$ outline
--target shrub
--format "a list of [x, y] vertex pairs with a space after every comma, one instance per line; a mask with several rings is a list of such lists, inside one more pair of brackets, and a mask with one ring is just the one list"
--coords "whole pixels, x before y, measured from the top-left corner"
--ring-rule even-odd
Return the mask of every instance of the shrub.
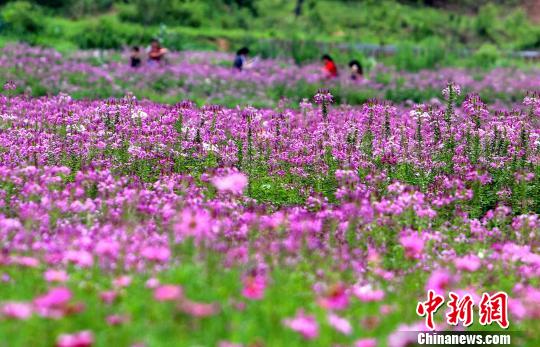
[[2, 9], [1, 14], [2, 25], [6, 27], [7, 30], [13, 34], [21, 36], [34, 35], [38, 33], [43, 29], [42, 14], [39, 7], [25, 1], [17, 1], [6, 4]]
[[474, 53], [471, 59], [471, 65], [476, 67], [489, 68], [494, 66], [500, 58], [500, 54], [498, 48], [492, 44], [485, 43]]
[[80, 31], [72, 34], [72, 39], [76, 42], [78, 46], [85, 49], [98, 48], [103, 48], [107, 49], [114, 48], [118, 48], [124, 45], [138, 44], [150, 41], [152, 37], [151, 33], [140, 26], [132, 25], [119, 22], [114, 17], [101, 17], [100, 20], [87, 22], [84, 26], [82, 26]]

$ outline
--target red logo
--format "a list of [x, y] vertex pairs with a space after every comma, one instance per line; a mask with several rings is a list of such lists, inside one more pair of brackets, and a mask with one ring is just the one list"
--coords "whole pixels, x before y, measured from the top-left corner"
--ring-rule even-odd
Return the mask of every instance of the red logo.
[[494, 322], [498, 323], [500, 327], [504, 329], [508, 328], [509, 324], [507, 311], [507, 307], [508, 295], [503, 292], [498, 292], [490, 296], [488, 293], [483, 293], [481, 301], [479, 305], [480, 317], [480, 325], [490, 325]]
[[[479, 323], [485, 326], [496, 322], [501, 328], [505, 329], [509, 327], [508, 312], [508, 295], [503, 292], [498, 292], [492, 295], [484, 292], [478, 306], [479, 312]], [[446, 314], [446, 320], [447, 324], [455, 326], [461, 322], [464, 327], [470, 326], [473, 322], [474, 318], [474, 313], [473, 309], [475, 305], [473, 297], [467, 293], [461, 297], [457, 294], [450, 291], [447, 305], [449, 309]], [[435, 330], [434, 315], [443, 304], [446, 299], [441, 295], [436, 294], [433, 290], [429, 290], [427, 300], [418, 302], [416, 309], [416, 313], [421, 317], [425, 317], [426, 323], [426, 327], [431, 330]]]
[[473, 323], [473, 310], [474, 302], [470, 294], [466, 294], [460, 299], [458, 295], [450, 291], [449, 295], [450, 299], [446, 305], [451, 309], [446, 315], [448, 325], [457, 325], [459, 321], [463, 321], [463, 326], [467, 327]]
[[419, 302], [416, 309], [416, 313], [420, 316], [426, 316], [426, 325], [430, 330], [434, 330], [435, 328], [433, 320], [433, 316], [436, 312], [443, 304], [445, 300], [443, 296], [437, 295], [433, 290], [429, 290], [428, 295], [428, 300], [423, 302]]

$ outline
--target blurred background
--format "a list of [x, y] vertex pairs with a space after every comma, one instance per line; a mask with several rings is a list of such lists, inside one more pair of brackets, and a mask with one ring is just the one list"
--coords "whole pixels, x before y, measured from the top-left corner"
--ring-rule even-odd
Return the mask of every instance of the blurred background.
[[0, 1], [0, 41], [2, 45], [15, 41], [54, 48], [62, 53], [78, 49], [119, 49], [133, 45], [148, 44], [152, 38], [159, 38], [163, 45], [172, 50], [207, 50], [234, 51], [242, 46], [249, 46], [253, 53], [264, 58], [288, 57], [300, 64], [319, 59], [322, 52], [333, 51], [334, 59], [346, 61], [351, 56], [372, 57], [403, 70], [416, 71], [444, 66], [481, 67], [513, 66], [538, 63], [540, 43], [540, 0], [457, 0], [453, 1], [423, 0], [364, 0], [202, 0], [25, 0], [19, 1]]

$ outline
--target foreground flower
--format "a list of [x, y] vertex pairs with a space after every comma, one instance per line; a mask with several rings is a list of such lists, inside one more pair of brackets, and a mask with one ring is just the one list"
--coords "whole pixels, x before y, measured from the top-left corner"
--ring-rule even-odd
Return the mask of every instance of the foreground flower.
[[56, 343], [56, 347], [89, 347], [93, 345], [94, 339], [93, 335], [91, 331], [83, 331], [73, 334], [63, 334], [59, 336]]
[[16, 84], [11, 80], [8, 81], [4, 84], [3, 89], [7, 91], [14, 90], [16, 89]]
[[430, 290], [434, 290], [436, 294], [445, 296], [448, 290], [450, 285], [453, 281], [453, 279], [451, 275], [448, 271], [443, 269], [433, 271], [426, 284], [426, 289], [425, 287], [426, 292]]
[[400, 244], [404, 247], [405, 251], [405, 256], [410, 259], [418, 259], [421, 257], [424, 246], [424, 240], [417, 234], [413, 233], [413, 234], [400, 237]]
[[210, 236], [211, 224], [211, 218], [209, 214], [206, 210], [198, 208], [197, 209], [185, 208], [178, 217], [178, 221], [174, 228], [175, 234], [180, 238], [193, 236], [197, 239], [203, 239]]
[[178, 299], [182, 297], [183, 292], [181, 287], [180, 286], [172, 285], [162, 285], [157, 287], [154, 291], [154, 299], [158, 301], [173, 301]]
[[62, 270], [58, 270], [50, 269], [44, 273], [44, 277], [47, 282], [57, 282], [62, 283], [67, 281], [69, 277], [68, 276], [66, 272]]
[[188, 300], [183, 300], [179, 306], [179, 310], [193, 317], [202, 318], [212, 316], [219, 312], [219, 306], [216, 304], [201, 303], [195, 302]]
[[71, 292], [68, 288], [64, 287], [60, 287], [52, 289], [44, 295], [39, 297], [34, 300], [34, 304], [38, 307], [43, 308], [58, 308], [63, 306], [68, 303], [72, 296]]
[[219, 176], [212, 178], [211, 183], [216, 187], [218, 191], [223, 192], [229, 192], [235, 194], [242, 194], [244, 190], [248, 183], [248, 177], [242, 173], [238, 172], [234, 172], [225, 176], [219, 177]]
[[34, 299], [34, 304], [36, 312], [43, 317], [56, 318], [60, 318], [68, 314], [77, 313], [84, 309], [84, 305], [70, 305], [69, 302], [72, 297], [72, 293], [68, 288], [62, 287], [58, 287], [50, 290], [45, 294]]
[[0, 307], [0, 314], [8, 318], [18, 319], [21, 320], [25, 320], [31, 317], [33, 313], [32, 305], [28, 303], [22, 302], [7, 302]]
[[328, 323], [335, 329], [345, 335], [350, 335], [352, 331], [352, 327], [349, 321], [348, 320], [337, 315], [332, 313], [331, 312], [328, 316]]
[[366, 338], [367, 339], [362, 339], [358, 340], [354, 343], [354, 347], [375, 347], [377, 346], [377, 342], [376, 339]]
[[247, 298], [253, 300], [261, 300], [264, 296], [266, 285], [266, 279], [262, 276], [247, 276], [244, 280], [244, 286], [242, 291], [242, 295]]
[[331, 287], [326, 296], [319, 299], [319, 304], [324, 308], [332, 310], [341, 310], [347, 308], [349, 304], [349, 298], [346, 287], [342, 284], [338, 284], [332, 287]]
[[306, 315], [300, 310], [295, 317], [284, 320], [284, 324], [291, 329], [301, 334], [304, 338], [309, 339], [315, 339], [319, 334], [319, 328], [318, 324], [316, 320], [313, 316]]
[[327, 89], [319, 89], [317, 93], [314, 97], [314, 101], [318, 104], [325, 104], [332, 103], [333, 101], [333, 97], [329, 90]]
[[466, 271], [473, 272], [477, 271], [481, 266], [481, 260], [475, 255], [471, 254], [460, 258], [456, 258], [454, 261], [455, 265], [457, 269]]
[[360, 301], [365, 302], [371, 302], [380, 301], [384, 298], [385, 294], [383, 290], [379, 289], [375, 289], [369, 284], [363, 286], [355, 285], [353, 288], [353, 293]]
[[106, 317], [106, 321], [109, 326], [111, 326], [120, 325], [129, 321], [130, 319], [130, 317], [126, 315], [113, 314]]
[[130, 285], [132, 280], [131, 276], [124, 275], [118, 277], [113, 280], [113, 286], [119, 288], [126, 287]]

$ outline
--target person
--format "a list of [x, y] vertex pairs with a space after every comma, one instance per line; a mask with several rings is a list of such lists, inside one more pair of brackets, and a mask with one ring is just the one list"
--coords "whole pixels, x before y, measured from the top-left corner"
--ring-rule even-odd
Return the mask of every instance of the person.
[[140, 66], [142, 61], [141, 58], [140, 52], [140, 48], [138, 46], [134, 46], [133, 48], [132, 46], [132, 50], [130, 58], [130, 63], [131, 67], [136, 68]]
[[361, 63], [357, 60], [352, 60], [349, 62], [350, 72], [351, 73], [350, 78], [353, 80], [361, 80], [363, 77], [363, 69]]
[[329, 79], [331, 78], [335, 78], [338, 76], [338, 72], [337, 67], [332, 58], [327, 54], [326, 54], [322, 56], [322, 60], [324, 64], [323, 68], [322, 69], [324, 76]]
[[242, 70], [246, 63], [248, 54], [249, 54], [249, 50], [247, 47], [243, 47], [237, 51], [236, 56], [233, 63], [233, 68], [238, 69], [236, 70], [242, 71]]
[[161, 47], [160, 43], [157, 39], [153, 39], [155, 40], [152, 40], [150, 50], [148, 54], [149, 62], [150, 64], [154, 64], [156, 63], [158, 64], [164, 61], [165, 56], [168, 51], [166, 48]]

